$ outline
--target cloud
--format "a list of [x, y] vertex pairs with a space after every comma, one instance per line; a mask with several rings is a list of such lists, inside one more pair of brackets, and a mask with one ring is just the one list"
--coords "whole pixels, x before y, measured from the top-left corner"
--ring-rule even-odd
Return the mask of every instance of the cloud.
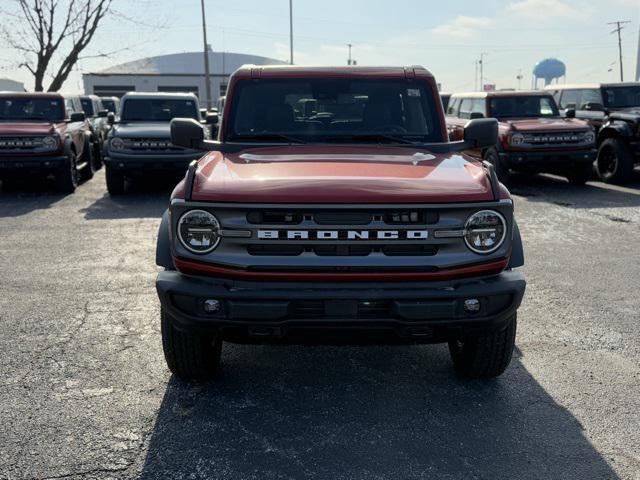
[[471, 17], [463, 15], [459, 15], [452, 20], [452, 21], [436, 27], [431, 30], [432, 33], [441, 35], [461, 37], [465, 38], [473, 35], [478, 30], [484, 29], [489, 27], [493, 24], [493, 20], [487, 17]]
[[531, 17], [544, 19], [565, 18], [575, 19], [579, 18], [583, 19], [591, 15], [594, 8], [583, 5], [576, 5], [564, 0], [522, 0], [509, 4], [506, 11], [512, 12], [520, 16], [527, 17]]

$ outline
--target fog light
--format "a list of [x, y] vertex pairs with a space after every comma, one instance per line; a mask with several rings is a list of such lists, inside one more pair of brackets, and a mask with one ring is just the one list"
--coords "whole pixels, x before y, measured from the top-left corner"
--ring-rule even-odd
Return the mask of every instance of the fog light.
[[476, 313], [480, 311], [480, 301], [477, 299], [468, 299], [464, 301], [464, 310], [469, 313]]
[[206, 313], [217, 313], [220, 311], [221, 307], [221, 302], [217, 300], [213, 299], [206, 299], [203, 303], [203, 308]]

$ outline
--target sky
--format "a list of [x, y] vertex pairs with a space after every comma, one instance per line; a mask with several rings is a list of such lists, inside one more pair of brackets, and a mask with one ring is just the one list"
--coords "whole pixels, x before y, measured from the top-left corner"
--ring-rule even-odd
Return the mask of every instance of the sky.
[[[476, 61], [484, 54], [484, 82], [502, 88], [529, 88], [532, 83], [532, 70], [536, 62], [548, 57], [558, 58], [567, 65], [566, 82], [618, 81], [619, 75], [617, 35], [611, 33], [614, 27], [606, 23], [618, 20], [630, 21], [622, 31], [623, 61], [625, 80], [632, 80], [635, 74], [640, 22], [640, 0], [387, 0], [293, 0], [294, 38], [294, 61], [298, 64], [327, 65], [345, 65], [348, 54], [347, 44], [353, 44], [353, 58], [361, 65], [423, 65], [433, 73], [446, 91], [474, 90], [476, 80]], [[67, 91], [82, 91], [81, 74], [149, 56], [202, 50], [200, 0], [114, 0], [115, 14], [106, 20], [74, 72], [63, 88]], [[205, 0], [207, 15], [207, 36], [213, 50], [260, 55], [283, 60], [289, 59], [289, 0]], [[6, 45], [0, 44], [0, 76], [23, 81], [28, 89], [34, 85], [27, 71], [16, 67], [22, 59]]]

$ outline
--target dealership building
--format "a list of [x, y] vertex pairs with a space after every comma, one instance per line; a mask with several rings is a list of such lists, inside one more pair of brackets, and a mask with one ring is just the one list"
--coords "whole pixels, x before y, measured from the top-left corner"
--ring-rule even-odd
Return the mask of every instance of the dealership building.
[[[95, 94], [101, 96], [121, 96], [130, 91], [145, 92], [193, 92], [200, 98], [204, 99], [206, 95], [204, 56], [202, 52], [186, 52], [146, 58], [126, 63], [95, 72], [83, 74], [84, 89], [87, 94]], [[286, 63], [272, 58], [237, 53], [209, 51], [209, 64], [212, 102], [225, 94], [229, 76], [242, 65], [247, 64], [265, 65]]]

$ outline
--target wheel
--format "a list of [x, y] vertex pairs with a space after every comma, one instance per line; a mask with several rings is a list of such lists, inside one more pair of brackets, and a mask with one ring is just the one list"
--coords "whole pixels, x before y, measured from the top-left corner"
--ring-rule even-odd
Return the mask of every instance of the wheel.
[[110, 195], [114, 196], [118, 195], [122, 195], [125, 191], [125, 177], [123, 173], [116, 171], [111, 167], [107, 165], [105, 171], [106, 181], [107, 185], [107, 189]]
[[600, 179], [606, 183], [613, 183], [620, 184], [630, 181], [633, 175], [634, 161], [634, 157], [627, 143], [622, 138], [606, 138], [599, 147], [596, 168]]
[[161, 307], [161, 328], [163, 349], [167, 365], [173, 374], [186, 381], [211, 379], [218, 372], [220, 365], [222, 342], [210, 334], [196, 334], [179, 331], [173, 327], [170, 315]]
[[74, 193], [79, 183], [79, 174], [77, 167], [76, 152], [71, 151], [61, 170], [55, 175], [55, 185], [57, 190], [63, 193]]
[[489, 378], [496, 377], [503, 373], [511, 361], [512, 354], [515, 344], [517, 321], [515, 313], [504, 330], [476, 336], [469, 336], [449, 342], [449, 349], [456, 371], [463, 376], [470, 378]]
[[509, 169], [503, 165], [495, 148], [489, 148], [485, 153], [483, 158], [494, 166], [498, 180], [502, 183], [506, 185], [508, 183], [509, 175]]
[[566, 176], [569, 182], [570, 183], [576, 185], [583, 185], [590, 179], [593, 172], [593, 166], [590, 162], [589, 164], [579, 165], [571, 170], [566, 172]]
[[87, 144], [86, 147], [86, 153], [85, 153], [88, 158], [86, 158], [86, 165], [83, 169], [81, 173], [84, 180], [88, 180], [92, 179], [96, 171], [95, 164], [93, 149], [93, 144]]
[[103, 165], [102, 159], [103, 143], [104, 142], [100, 141], [94, 144], [94, 146], [93, 163], [94, 161], [94, 171], [97, 171], [101, 169]]

